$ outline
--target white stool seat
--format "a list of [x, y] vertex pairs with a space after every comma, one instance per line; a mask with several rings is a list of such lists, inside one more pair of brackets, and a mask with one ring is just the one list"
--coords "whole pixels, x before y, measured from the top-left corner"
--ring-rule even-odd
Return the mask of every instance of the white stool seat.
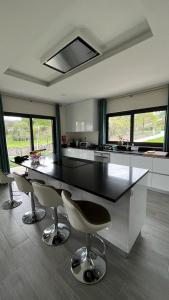
[[0, 170], [0, 184], [8, 184], [9, 192], [10, 196], [10, 200], [5, 201], [2, 205], [2, 208], [5, 210], [7, 210], [15, 208], [21, 205], [22, 203], [21, 201], [17, 201], [13, 199], [13, 195], [12, 184], [14, 181], [13, 175], [11, 174], [7, 174], [3, 173], [1, 169]]
[[25, 193], [28, 194], [30, 193], [31, 197], [31, 211], [26, 212], [22, 217], [23, 223], [28, 224], [32, 224], [42, 220], [45, 216], [46, 213], [44, 209], [36, 208], [35, 207], [35, 202], [33, 192], [33, 188], [31, 182], [31, 180], [29, 180], [22, 175], [15, 173], [13, 173], [14, 178], [16, 183], [19, 190], [20, 191]]
[[101, 242], [103, 246], [103, 250], [102, 253], [93, 249], [91, 246], [91, 242], [93, 234], [100, 230], [106, 228], [109, 224], [111, 219], [109, 214], [107, 210], [103, 206], [87, 201], [72, 201], [70, 194], [65, 191], [62, 192], [62, 197], [68, 216], [71, 225], [77, 230], [86, 233], [86, 247], [81, 248], [76, 251], [71, 260], [71, 269], [72, 273], [78, 281], [83, 283], [90, 284], [96, 283], [102, 279], [106, 272], [105, 249], [105, 244], [103, 240], [99, 237], [97, 237]]
[[63, 205], [61, 194], [62, 190], [58, 189], [55, 189], [54, 187], [47, 185], [42, 184], [35, 182], [32, 183], [32, 184], [34, 191], [35, 194], [41, 204], [42, 205], [46, 207], [52, 207], [54, 211], [54, 224], [47, 228], [43, 231], [42, 240], [45, 243], [50, 246], [57, 246], [62, 244], [69, 238], [70, 232], [69, 228], [64, 224], [58, 222], [58, 218], [57, 207]]

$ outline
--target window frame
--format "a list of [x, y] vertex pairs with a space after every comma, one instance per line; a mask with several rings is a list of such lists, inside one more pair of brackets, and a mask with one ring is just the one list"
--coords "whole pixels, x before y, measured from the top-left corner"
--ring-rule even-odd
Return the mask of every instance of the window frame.
[[[134, 145], [139, 146], [144, 146], [159, 147], [163, 147], [163, 143], [156, 143], [150, 142], [152, 143], [142, 142], [134, 142], [134, 116], [137, 114], [152, 112], [157, 111], [163, 111], [167, 112], [167, 106], [157, 106], [155, 107], [140, 109], [119, 112], [106, 114], [106, 143], [109, 144], [117, 144], [120, 142], [118, 141], [110, 141], [108, 140], [109, 132], [108, 123], [109, 125], [109, 118], [112, 117], [131, 115], [130, 129], [130, 139], [129, 143], [131, 144], [134, 143]], [[128, 142], [124, 141], [124, 145], [125, 144]], [[164, 131], [166, 131], [166, 128], [164, 128]]]
[[53, 121], [52, 124], [52, 130], [53, 148], [53, 153], [56, 153], [56, 148], [55, 144], [54, 139], [56, 135], [56, 121], [55, 117], [49, 116], [47, 116], [32, 114], [19, 113], [7, 112], [5, 111], [3, 115], [5, 116], [20, 117], [27, 118], [29, 119], [30, 129], [30, 147], [31, 151], [33, 151], [35, 150], [34, 143], [33, 126], [33, 120], [34, 118], [41, 119], [48, 119]]

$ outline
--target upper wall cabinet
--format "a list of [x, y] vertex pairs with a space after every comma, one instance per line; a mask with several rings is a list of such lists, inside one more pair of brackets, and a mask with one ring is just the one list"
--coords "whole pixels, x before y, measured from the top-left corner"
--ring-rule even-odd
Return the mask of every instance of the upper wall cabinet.
[[66, 105], [65, 107], [66, 127], [66, 132], [86, 132], [97, 131], [98, 129], [98, 101], [95, 99], [90, 99], [92, 100], [88, 100], [81, 102]]

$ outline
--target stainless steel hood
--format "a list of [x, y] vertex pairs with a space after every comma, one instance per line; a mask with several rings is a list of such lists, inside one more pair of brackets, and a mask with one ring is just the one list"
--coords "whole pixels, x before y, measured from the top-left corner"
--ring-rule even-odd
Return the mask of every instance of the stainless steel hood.
[[74, 39], [68, 44], [56, 53], [46, 61], [43, 64], [47, 66], [64, 74], [81, 65], [89, 61], [99, 55], [101, 54], [84, 40], [79, 36]]

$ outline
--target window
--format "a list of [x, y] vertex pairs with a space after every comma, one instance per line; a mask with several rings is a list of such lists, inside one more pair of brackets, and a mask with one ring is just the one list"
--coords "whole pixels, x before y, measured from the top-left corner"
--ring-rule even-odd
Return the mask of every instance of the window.
[[166, 112], [164, 111], [152, 111], [154, 112], [139, 113], [135, 114], [134, 117], [134, 142], [149, 143], [164, 143], [165, 123], [165, 118]]
[[127, 112], [112, 114], [107, 115], [107, 143], [118, 143], [122, 138], [124, 142], [128, 141], [137, 145], [158, 146], [162, 146], [164, 142], [165, 132], [166, 107], [157, 107]]
[[28, 154], [31, 150], [31, 144], [30, 139], [31, 141], [30, 134], [30, 122], [28, 118], [18, 117], [9, 116], [5, 116], [4, 118], [5, 126], [6, 138], [8, 154], [10, 165], [11, 167], [16, 166], [10, 162], [15, 156], [22, 156]]
[[131, 116], [129, 115], [126, 115], [122, 116], [115, 116], [109, 117], [108, 122], [108, 129], [109, 127], [108, 134], [108, 140], [111, 141], [118, 141], [122, 138], [125, 140], [130, 140], [130, 130]]
[[15, 166], [11, 161], [13, 157], [18, 156], [28, 155], [30, 151], [38, 149], [46, 149], [46, 153], [53, 153], [54, 151], [53, 141], [54, 127], [54, 122], [55, 122], [54, 118], [46, 117], [40, 117], [38, 116], [7, 113], [5, 113], [4, 117], [6, 136], [7, 147], [8, 151], [8, 155], [11, 168]]
[[53, 136], [52, 131], [53, 125], [53, 121], [49, 119], [32, 118], [33, 124], [33, 129], [34, 147], [36, 149], [46, 149], [47, 154], [48, 153], [52, 153], [53, 151]]

